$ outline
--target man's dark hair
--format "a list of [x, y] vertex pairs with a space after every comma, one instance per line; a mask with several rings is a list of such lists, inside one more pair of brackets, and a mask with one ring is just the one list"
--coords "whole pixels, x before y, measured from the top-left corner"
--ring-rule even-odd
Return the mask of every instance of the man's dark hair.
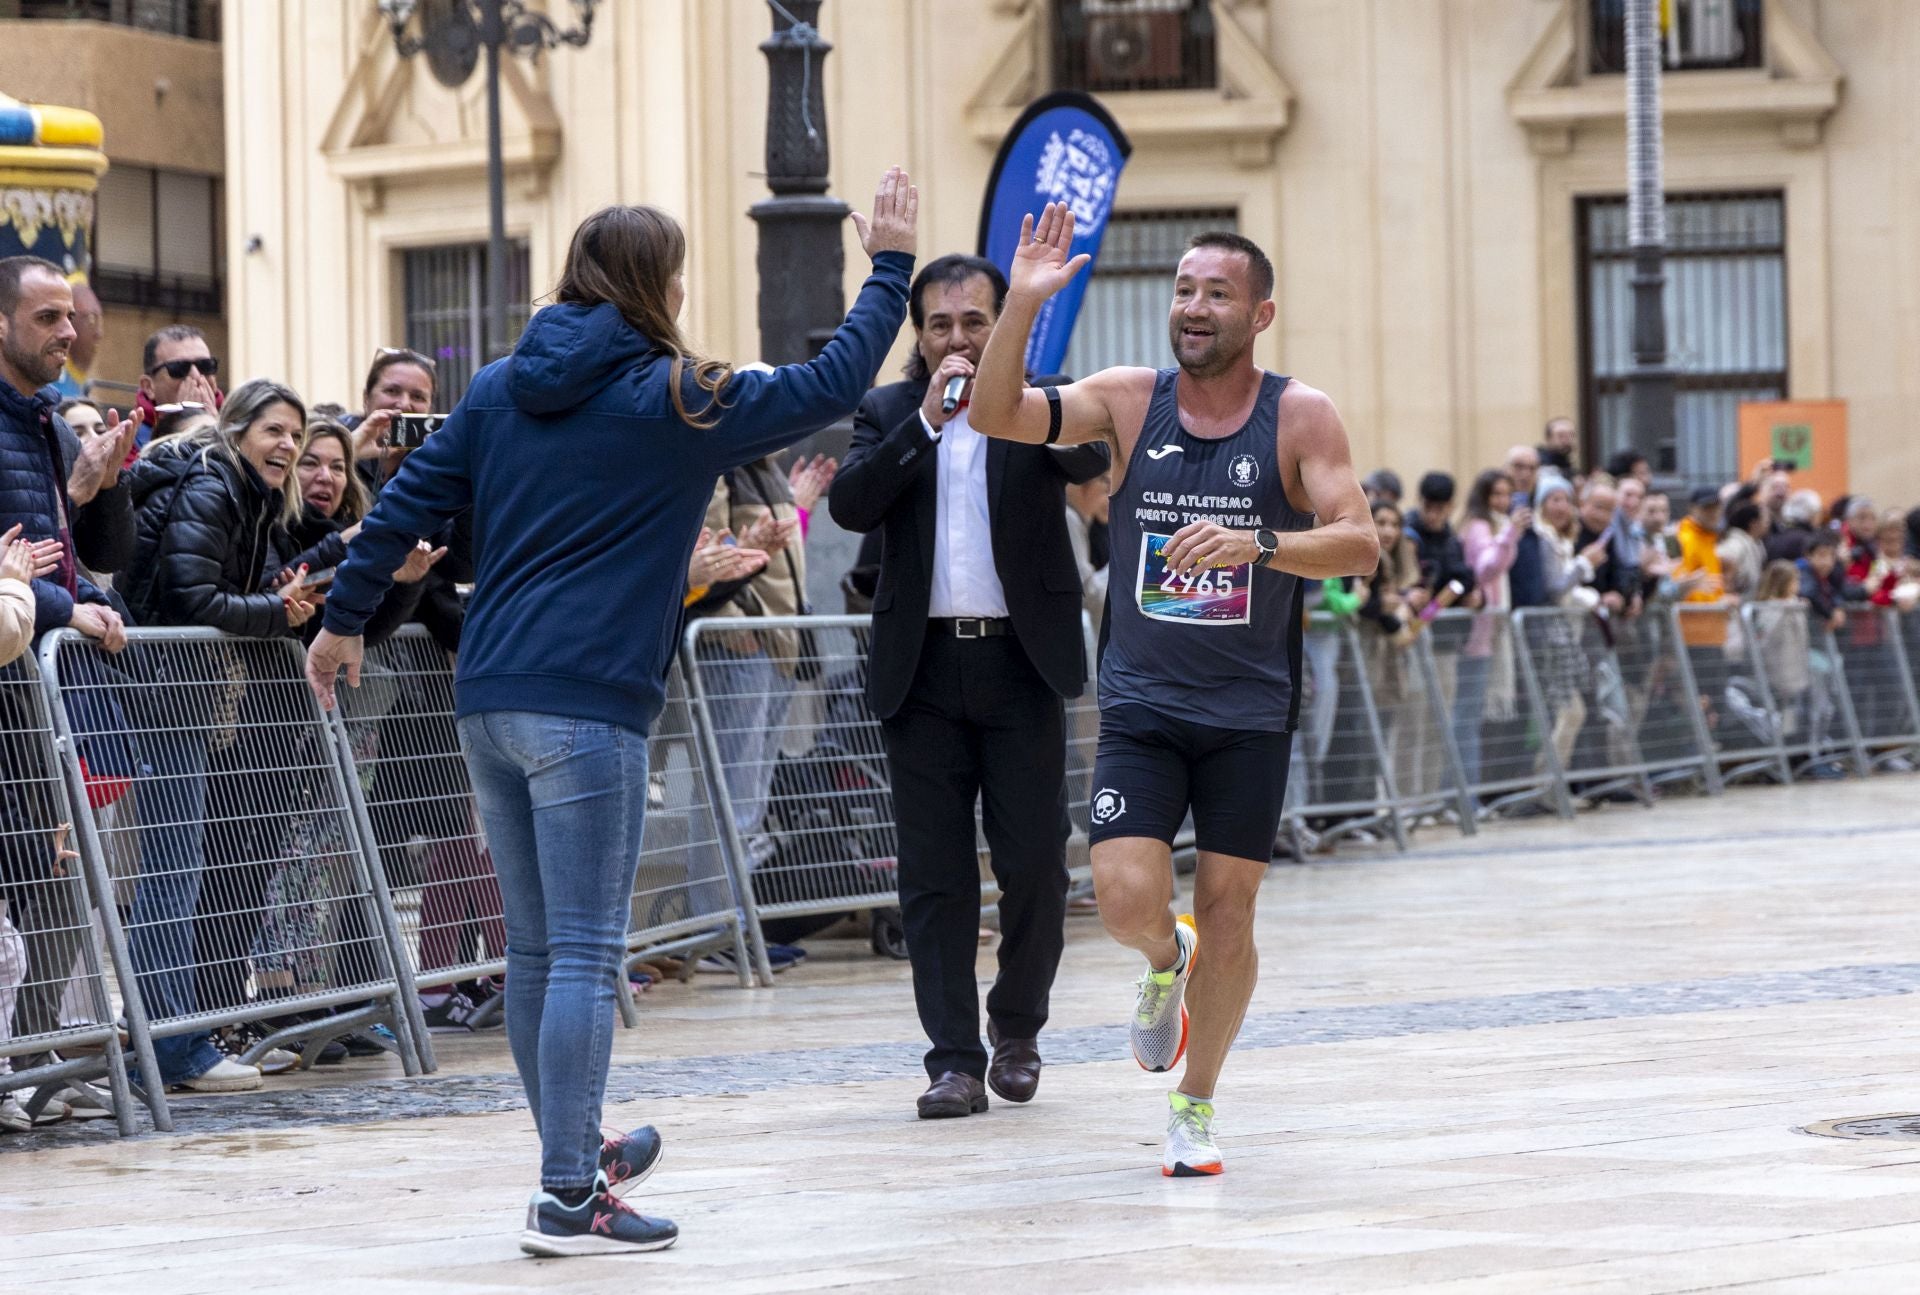
[[1726, 521], [1730, 531], [1747, 531], [1762, 514], [1760, 506], [1748, 499], [1737, 503], [1729, 510]]
[[35, 270], [41, 270], [65, 281], [65, 275], [58, 265], [43, 258], [30, 255], [20, 255], [0, 259], [0, 315], [11, 316], [18, 307], [21, 297], [21, 286], [27, 274]]
[[1605, 467], [1607, 474], [1617, 479], [1630, 475], [1640, 465], [1648, 462], [1647, 456], [1637, 450], [1629, 449], [1618, 450], [1606, 460]]
[[[996, 319], [1003, 306], [1009, 288], [1004, 274], [993, 262], [981, 257], [955, 253], [936, 258], [921, 268], [910, 285], [909, 304], [910, 318], [916, 333], [924, 328], [925, 314], [923, 295], [928, 286], [958, 285], [978, 275], [988, 280], [993, 297], [993, 307]], [[923, 382], [931, 375], [916, 345], [910, 352], [905, 369], [908, 379]]]
[[1421, 500], [1426, 503], [1451, 503], [1455, 496], [1456, 484], [1452, 476], [1444, 472], [1434, 471], [1424, 475], [1419, 482], [1418, 493]]
[[1823, 529], [1814, 532], [1807, 540], [1805, 552], [1810, 554], [1816, 550], [1826, 548], [1838, 549], [1839, 545], [1839, 537], [1832, 531]]
[[1275, 283], [1275, 273], [1270, 259], [1256, 243], [1242, 235], [1228, 231], [1207, 231], [1194, 236], [1189, 243], [1189, 250], [1210, 247], [1241, 253], [1246, 256], [1249, 264], [1249, 285], [1256, 305], [1271, 299]]
[[158, 329], [148, 337], [143, 347], [142, 374], [150, 374], [156, 365], [158, 348], [164, 342], [182, 342], [194, 340], [205, 341], [205, 334], [197, 327], [186, 324], [171, 324]]

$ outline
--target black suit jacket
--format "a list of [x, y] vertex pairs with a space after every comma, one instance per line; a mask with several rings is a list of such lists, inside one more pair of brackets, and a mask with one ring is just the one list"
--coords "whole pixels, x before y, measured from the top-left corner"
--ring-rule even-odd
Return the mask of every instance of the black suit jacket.
[[[938, 499], [937, 443], [928, 437], [918, 412], [926, 390], [925, 381], [903, 381], [872, 390], [858, 408], [850, 448], [829, 492], [829, 512], [840, 526], [856, 532], [882, 531], [883, 555], [874, 600], [874, 624], [867, 696], [874, 713], [884, 720], [898, 712], [910, 691], [928, 627]], [[993, 554], [1016, 637], [1042, 678], [1063, 697], [1078, 697], [1087, 679], [1081, 626], [1081, 585], [1066, 526], [1064, 484], [1092, 480], [1108, 466], [1104, 444], [1056, 449], [995, 439], [989, 444], [986, 471]], [[1047, 378], [1040, 385], [1054, 385], [1063, 379]]]

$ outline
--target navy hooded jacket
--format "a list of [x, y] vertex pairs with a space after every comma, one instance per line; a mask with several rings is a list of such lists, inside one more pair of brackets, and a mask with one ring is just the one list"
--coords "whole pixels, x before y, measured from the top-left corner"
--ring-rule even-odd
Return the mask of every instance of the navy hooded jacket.
[[[816, 360], [732, 377], [714, 427], [691, 427], [676, 415], [669, 394], [669, 360], [610, 306], [549, 305], [532, 318], [511, 356], [483, 368], [454, 412], [386, 485], [338, 573], [326, 604], [325, 627], [337, 635], [359, 635], [416, 539], [436, 532], [465, 509], [473, 509], [475, 585], [455, 673], [458, 715], [521, 709], [647, 730], [664, 705], [665, 679], [676, 652], [688, 563], [719, 474], [796, 442], [857, 408], [903, 324], [914, 258], [906, 253], [881, 252], [847, 319]], [[688, 372], [683, 379], [685, 407], [697, 413], [709, 403]]]

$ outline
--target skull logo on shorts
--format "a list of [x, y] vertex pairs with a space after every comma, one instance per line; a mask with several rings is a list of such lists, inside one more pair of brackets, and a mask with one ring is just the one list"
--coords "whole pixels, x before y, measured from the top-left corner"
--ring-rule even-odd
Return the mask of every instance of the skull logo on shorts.
[[1126, 802], [1124, 797], [1112, 788], [1102, 788], [1094, 796], [1091, 808], [1091, 818], [1093, 823], [1103, 825], [1119, 818], [1126, 812]]

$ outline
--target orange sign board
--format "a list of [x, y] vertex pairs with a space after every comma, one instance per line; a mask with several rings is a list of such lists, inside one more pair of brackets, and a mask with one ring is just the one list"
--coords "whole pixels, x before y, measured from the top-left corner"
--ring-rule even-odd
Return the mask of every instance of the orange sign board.
[[1849, 491], [1847, 403], [1838, 399], [1817, 401], [1743, 402], [1738, 411], [1739, 470], [1748, 477], [1759, 460], [1770, 458], [1790, 468], [1794, 489], [1814, 489], [1827, 504]]

